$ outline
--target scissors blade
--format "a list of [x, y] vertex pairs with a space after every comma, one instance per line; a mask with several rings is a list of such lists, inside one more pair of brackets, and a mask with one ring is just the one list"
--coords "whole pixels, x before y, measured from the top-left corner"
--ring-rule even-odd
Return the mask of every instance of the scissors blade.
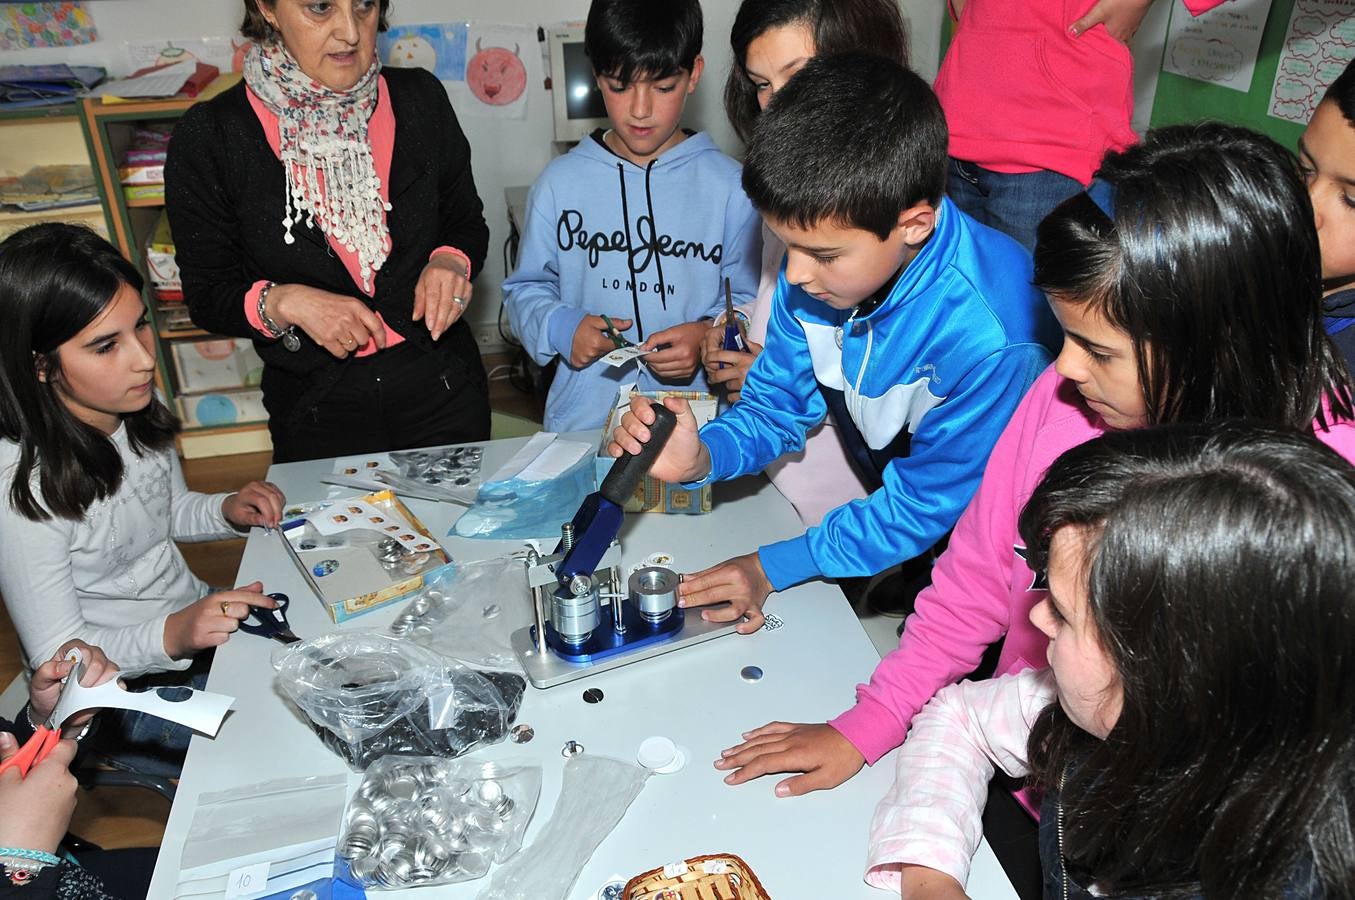
[[726, 323], [733, 322], [735, 318], [730, 279], [726, 277], [724, 281], [725, 304], [726, 310]]

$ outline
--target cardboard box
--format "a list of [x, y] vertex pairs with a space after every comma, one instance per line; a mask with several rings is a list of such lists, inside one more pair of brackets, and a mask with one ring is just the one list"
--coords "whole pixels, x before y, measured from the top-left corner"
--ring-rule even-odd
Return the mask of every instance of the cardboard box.
[[[656, 512], [676, 514], [708, 514], [712, 509], [711, 486], [707, 484], [695, 490], [683, 488], [679, 483], [664, 482], [647, 475], [623, 508], [627, 512]], [[635, 391], [633, 384], [622, 385], [617, 401], [606, 422], [597, 460], [597, 476], [599, 485], [615, 460], [606, 454], [608, 439], [628, 407], [631, 396], [637, 394], [656, 401], [671, 397], [689, 400], [699, 427], [714, 418], [717, 410], [717, 400], [713, 395], [694, 391]]]
[[[391, 490], [385, 490], [362, 495], [288, 507], [279, 533], [291, 557], [334, 622], [338, 623], [414, 596], [451, 564], [448, 554]], [[407, 543], [428, 558], [417, 574], [393, 575], [382, 566], [375, 547], [391, 527], [398, 522], [397, 535], [416, 536]], [[323, 516], [346, 516], [360, 504], [375, 524], [358, 526], [357, 517], [342, 531], [325, 534], [321, 527]]]

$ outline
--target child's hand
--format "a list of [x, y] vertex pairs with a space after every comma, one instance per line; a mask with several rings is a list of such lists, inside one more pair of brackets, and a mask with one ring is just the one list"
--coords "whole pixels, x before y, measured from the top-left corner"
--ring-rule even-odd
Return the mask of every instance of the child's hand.
[[901, 897], [905, 900], [967, 900], [968, 896], [962, 886], [951, 876], [937, 870], [915, 865], [904, 865], [902, 869], [901, 888]]
[[239, 627], [240, 621], [248, 616], [251, 607], [275, 608], [276, 602], [262, 594], [262, 583], [257, 581], [242, 588], [208, 595], [167, 617], [163, 642], [167, 655], [177, 660], [190, 657], [200, 650], [224, 644]]
[[[584, 368], [617, 347], [608, 333], [606, 320], [596, 315], [586, 315], [577, 328], [574, 335], [568, 362], [571, 367], [578, 369]], [[612, 318], [611, 320], [617, 331], [621, 332], [631, 327], [632, 320]]]
[[[714, 387], [721, 387], [725, 390], [730, 403], [737, 403], [741, 396], [741, 390], [753, 361], [762, 351], [762, 345], [746, 340], [747, 351], [726, 350], [718, 347], [705, 356], [705, 365], [708, 382]], [[722, 362], [724, 367], [720, 368]]]
[[1099, 0], [1082, 17], [1071, 24], [1068, 31], [1074, 36], [1079, 36], [1098, 24], [1103, 24], [1109, 34], [1117, 40], [1127, 45], [1137, 31], [1153, 0]]
[[285, 496], [277, 486], [269, 482], [253, 481], [242, 487], [238, 493], [231, 495], [224, 500], [222, 510], [224, 517], [239, 530], [247, 530], [252, 526], [275, 527], [279, 525], [283, 508], [285, 504]]
[[[64, 657], [73, 648], [79, 648], [85, 669], [84, 676], [79, 683], [85, 687], [92, 687], [112, 679], [118, 671], [118, 666], [110, 661], [101, 649], [79, 640], [71, 640], [61, 645], [53, 657], [35, 670], [30, 682], [30, 712], [33, 722], [42, 722], [50, 717], [60, 696], [62, 679], [70, 673], [75, 664]], [[80, 729], [91, 719], [95, 711], [88, 710], [70, 718], [64, 725], [68, 728]]]
[[714, 768], [734, 770], [723, 780], [733, 786], [770, 773], [789, 772], [805, 773], [781, 781], [774, 788], [777, 797], [796, 796], [818, 790], [834, 788], [853, 777], [864, 765], [864, 756], [831, 725], [773, 722], [742, 735], [746, 741], [722, 752]]
[[[702, 339], [710, 327], [703, 322], [692, 322], [679, 325], [651, 334], [643, 346], [644, 349], [653, 351], [644, 358], [645, 365], [660, 379], [675, 381], [686, 381], [691, 379], [700, 364]], [[668, 348], [659, 350], [654, 349], [666, 344]]]
[[[54, 853], [67, 830], [76, 803], [77, 781], [68, 769], [76, 751], [76, 743], [70, 740], [60, 740], [44, 760], [34, 765], [26, 777], [20, 776], [17, 767], [0, 773], [0, 808], [5, 812], [0, 817], [0, 847], [18, 848]], [[14, 756], [19, 750], [18, 742], [11, 733], [0, 733], [0, 763]]]
[[[695, 417], [685, 399], [668, 398], [664, 402], [666, 407], [676, 414], [676, 424], [668, 441], [648, 472], [660, 480], [672, 482], [694, 481], [703, 478], [710, 471], [710, 459], [706, 446], [699, 440]], [[608, 453], [616, 459], [624, 453], [638, 454], [650, 437], [649, 426], [653, 424], [655, 415], [650, 408], [652, 401], [645, 397], [635, 396], [630, 400], [630, 410], [624, 414], [608, 445]]]
[[757, 553], [755, 552], [732, 559], [696, 573], [685, 575], [679, 585], [679, 607], [705, 606], [728, 601], [730, 606], [721, 609], [703, 611], [702, 618], [707, 621], [730, 622], [747, 615], [748, 621], [739, 624], [736, 630], [743, 634], [750, 634], [762, 627], [764, 620], [761, 608], [773, 588], [766, 576]]

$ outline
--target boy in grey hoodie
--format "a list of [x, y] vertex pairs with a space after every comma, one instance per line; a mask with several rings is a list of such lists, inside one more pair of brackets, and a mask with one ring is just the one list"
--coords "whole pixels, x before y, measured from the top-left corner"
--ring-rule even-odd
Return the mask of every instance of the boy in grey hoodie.
[[[584, 37], [612, 128], [598, 131], [549, 164], [530, 191], [518, 267], [503, 285], [512, 329], [539, 365], [561, 358], [546, 404], [545, 426], [548, 431], [575, 431], [602, 427], [622, 381], [638, 380], [639, 389], [708, 389], [700, 365], [700, 343], [710, 319], [724, 308], [723, 283], [728, 278], [736, 305], [752, 300], [760, 278], [761, 220], [741, 189], [739, 164], [719, 151], [709, 136], [678, 127], [687, 97], [696, 89], [702, 72], [702, 14], [697, 0], [657, 3], [650, 0], [593, 0]], [[623, 337], [648, 351], [638, 372], [600, 361], [613, 347], [608, 321]]]

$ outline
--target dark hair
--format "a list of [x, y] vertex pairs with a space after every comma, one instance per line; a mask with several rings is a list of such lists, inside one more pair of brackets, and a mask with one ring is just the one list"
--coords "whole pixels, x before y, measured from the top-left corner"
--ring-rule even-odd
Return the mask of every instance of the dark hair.
[[660, 79], [691, 71], [702, 48], [703, 34], [703, 18], [698, 0], [593, 0], [590, 6], [585, 29], [585, 49], [596, 75], [614, 78], [624, 84], [640, 78]]
[[[58, 348], [97, 317], [123, 285], [142, 291], [142, 275], [113, 246], [86, 227], [48, 222], [20, 230], [0, 243], [0, 408], [0, 435], [18, 444], [19, 456], [9, 493], [12, 505], [24, 516], [37, 522], [55, 516], [79, 520], [93, 501], [114, 495], [124, 471], [119, 452], [109, 437], [73, 416], [55, 389], [61, 370]], [[123, 416], [131, 448], [139, 454], [171, 445], [179, 423], [157, 397], [145, 409]], [[34, 495], [30, 482], [36, 469], [42, 502]], [[48, 378], [43, 382], [37, 375], [39, 365], [47, 366]]]
[[1115, 431], [1068, 451], [1051, 466], [1021, 515], [1019, 528], [1035, 571], [1046, 568], [1051, 537], [1064, 526], [1089, 529], [1085, 575], [1092, 621], [1123, 688], [1123, 711], [1103, 742], [1074, 725], [1056, 701], [1040, 715], [1030, 737], [1028, 754], [1035, 783], [1061, 794], [1064, 859], [1107, 893], [1201, 893], [1207, 897], [1279, 897], [1295, 877], [1326, 885], [1325, 896], [1352, 896], [1355, 847], [1351, 803], [1355, 785], [1355, 468], [1311, 435], [1258, 423], [1234, 422]]
[[1034, 282], [1054, 299], [1091, 306], [1131, 338], [1150, 423], [1248, 417], [1308, 430], [1315, 419], [1325, 426], [1324, 397], [1338, 419], [1352, 418], [1350, 375], [1323, 328], [1320, 252], [1311, 206], [1293, 156], [1269, 138], [1242, 128], [1213, 122], [1151, 130], [1139, 146], [1107, 155], [1097, 175], [1113, 195], [1113, 220], [1084, 192], [1064, 201], [1038, 225]]
[[[267, 42], [277, 39], [277, 34], [262, 13], [262, 7], [273, 8], [276, 3], [268, 0], [244, 0], [244, 18], [239, 30], [243, 36], [257, 42]], [[379, 0], [379, 11], [378, 32], [385, 32], [389, 29], [388, 17], [390, 6], [390, 0]]]
[[1336, 104], [1349, 124], [1355, 127], [1355, 61], [1352, 61], [1331, 84], [1323, 96], [1323, 101], [1331, 101]]
[[770, 30], [791, 25], [804, 25], [813, 36], [815, 55], [826, 56], [854, 52], [880, 56], [904, 66], [908, 65], [907, 27], [894, 0], [744, 0], [738, 9], [730, 37], [734, 63], [725, 82], [724, 103], [727, 116], [739, 137], [747, 144], [760, 112], [756, 92], [746, 68], [747, 51], [750, 44]]
[[947, 126], [939, 102], [926, 82], [907, 68], [876, 56], [850, 54], [812, 59], [780, 89], [763, 114], [748, 147], [742, 181], [746, 193], [760, 213], [807, 228], [826, 221], [870, 231], [883, 240], [896, 228], [900, 212], [922, 201], [938, 204], [944, 189], [947, 160]]

